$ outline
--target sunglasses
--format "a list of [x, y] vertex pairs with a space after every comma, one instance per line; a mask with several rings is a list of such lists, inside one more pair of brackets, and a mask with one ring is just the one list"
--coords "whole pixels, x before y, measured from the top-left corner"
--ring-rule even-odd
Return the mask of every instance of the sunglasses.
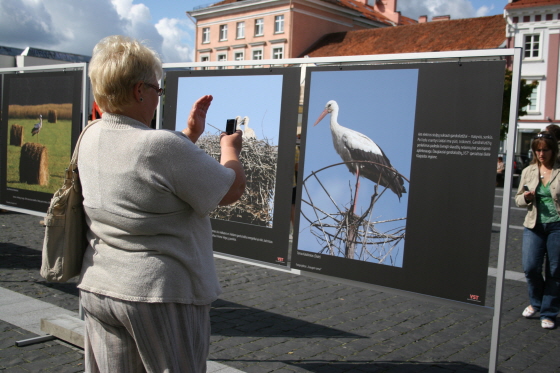
[[535, 139], [542, 138], [549, 139], [554, 139], [554, 137], [552, 135], [544, 133], [540, 133], [538, 134], [532, 138]]
[[149, 83], [144, 82], [145, 85], [149, 87], [155, 89], [158, 95], [158, 96], [162, 96], [164, 93], [164, 89]]

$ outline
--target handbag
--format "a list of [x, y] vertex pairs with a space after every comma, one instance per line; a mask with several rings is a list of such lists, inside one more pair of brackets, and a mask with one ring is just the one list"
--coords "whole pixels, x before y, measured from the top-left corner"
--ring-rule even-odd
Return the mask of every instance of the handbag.
[[83, 257], [87, 246], [86, 232], [87, 228], [83, 206], [83, 199], [77, 164], [80, 143], [83, 135], [88, 128], [99, 120], [97, 120], [87, 125], [81, 133], [76, 144], [70, 163], [65, 172], [65, 180], [63, 186], [55, 192], [52, 198], [44, 220], [45, 230], [42, 253], [42, 263], [40, 271], [40, 275], [48, 281], [53, 282], [65, 282], [71, 278], [80, 274], [81, 270]]

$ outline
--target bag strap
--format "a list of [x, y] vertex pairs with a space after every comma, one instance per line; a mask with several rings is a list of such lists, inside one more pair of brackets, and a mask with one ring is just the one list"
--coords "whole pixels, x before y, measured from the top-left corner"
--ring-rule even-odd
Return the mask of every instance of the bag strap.
[[72, 170], [76, 168], [77, 167], [77, 163], [79, 151], [79, 146], [81, 142], [82, 137], [86, 131], [88, 129], [94, 124], [100, 121], [102, 119], [97, 119], [88, 124], [81, 132], [77, 141], [72, 157], [70, 162], [69, 169]]

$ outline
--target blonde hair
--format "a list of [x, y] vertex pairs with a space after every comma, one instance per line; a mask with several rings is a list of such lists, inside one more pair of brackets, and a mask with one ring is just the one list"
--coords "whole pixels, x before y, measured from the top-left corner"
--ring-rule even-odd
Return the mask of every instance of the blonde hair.
[[156, 52], [138, 41], [129, 37], [118, 35], [114, 35], [102, 39], [94, 48], [89, 68], [89, 73], [94, 97], [99, 107], [105, 112], [113, 112], [121, 110], [132, 101], [132, 89], [138, 82], [151, 80], [155, 76], [158, 81], [162, 75], [162, 66], [161, 61]]

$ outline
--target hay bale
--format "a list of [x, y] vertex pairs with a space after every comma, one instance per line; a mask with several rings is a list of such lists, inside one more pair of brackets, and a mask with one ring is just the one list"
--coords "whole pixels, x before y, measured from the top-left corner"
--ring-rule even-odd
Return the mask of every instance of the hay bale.
[[20, 162], [19, 166], [20, 182], [30, 184], [38, 184], [42, 186], [47, 186], [49, 181], [48, 159], [47, 148], [43, 145], [35, 143], [25, 143], [21, 149]]
[[57, 123], [57, 111], [55, 110], [48, 110], [48, 122], [51, 123]]
[[20, 148], [23, 144], [24, 137], [23, 126], [17, 124], [13, 124], [11, 127], [10, 134], [10, 145], [19, 146]]
[[[240, 160], [244, 168], [247, 182], [245, 192], [239, 201], [231, 205], [219, 207], [211, 213], [209, 217], [225, 220], [241, 222], [260, 226], [271, 227], [273, 219], [273, 209], [278, 153], [278, 147], [269, 144], [268, 139], [258, 140], [251, 139], [244, 141], [240, 156]], [[219, 145], [219, 136], [211, 135], [202, 137], [197, 141], [197, 145], [216, 159], [220, 160], [221, 149]]]

